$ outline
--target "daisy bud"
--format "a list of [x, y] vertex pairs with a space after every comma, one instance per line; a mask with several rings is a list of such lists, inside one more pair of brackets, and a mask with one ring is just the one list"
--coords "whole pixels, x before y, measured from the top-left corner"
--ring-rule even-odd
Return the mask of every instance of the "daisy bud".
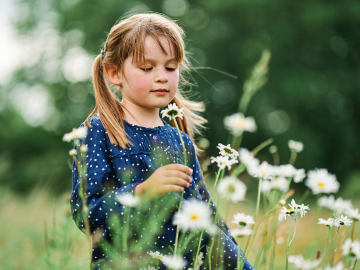
[[82, 145], [80, 148], [80, 152], [84, 153], [87, 152], [88, 152], [88, 147], [86, 145]]
[[71, 156], [75, 156], [77, 153], [78, 152], [74, 149], [73, 149], [69, 151], [69, 155]]

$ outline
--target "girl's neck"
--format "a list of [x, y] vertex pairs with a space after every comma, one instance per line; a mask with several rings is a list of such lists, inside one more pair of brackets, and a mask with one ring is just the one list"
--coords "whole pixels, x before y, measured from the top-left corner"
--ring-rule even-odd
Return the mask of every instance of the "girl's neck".
[[124, 109], [125, 115], [125, 120], [131, 124], [137, 125], [149, 128], [151, 128], [164, 125], [159, 115], [159, 108], [148, 108], [142, 107], [129, 101], [125, 99], [124, 98], [121, 102], [121, 103]]

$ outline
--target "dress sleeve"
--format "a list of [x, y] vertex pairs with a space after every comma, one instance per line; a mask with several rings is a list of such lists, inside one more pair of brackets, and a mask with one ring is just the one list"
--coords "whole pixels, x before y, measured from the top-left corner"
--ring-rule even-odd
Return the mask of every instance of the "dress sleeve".
[[[207, 203], [209, 202], [210, 197], [210, 193], [206, 185], [202, 170], [201, 169], [199, 161], [195, 151], [194, 147], [192, 147], [191, 155], [193, 167], [193, 173], [192, 177], [194, 180], [202, 200]], [[218, 215], [218, 221], [216, 225], [227, 235], [228, 235], [235, 244], [237, 244], [237, 243], [234, 238], [230, 235], [230, 230], [227, 225], [226, 222], [220, 214], [219, 212]], [[212, 217], [214, 221], [215, 217], [215, 216], [217, 208], [216, 207], [212, 200], [211, 199], [210, 206], [212, 210]]]
[[[87, 182], [87, 204], [89, 208], [88, 218], [90, 223], [91, 231], [98, 227], [105, 226], [107, 217], [107, 215], [115, 211], [121, 214], [123, 211], [123, 207], [116, 199], [116, 194], [129, 193], [134, 193], [135, 186], [140, 183], [134, 183], [128, 184], [119, 180], [119, 175], [116, 175], [112, 167], [109, 157], [109, 149], [107, 144], [106, 133], [101, 124], [96, 125], [92, 123], [93, 128], [89, 128], [87, 136], [85, 140], [85, 144], [88, 148], [86, 159], [88, 184]], [[79, 195], [80, 189], [80, 182], [78, 173], [78, 169], [74, 161], [73, 163], [73, 172], [72, 170], [73, 185], [71, 197], [70, 201], [72, 216], [78, 227], [82, 230], [85, 228], [82, 213], [82, 201]]]

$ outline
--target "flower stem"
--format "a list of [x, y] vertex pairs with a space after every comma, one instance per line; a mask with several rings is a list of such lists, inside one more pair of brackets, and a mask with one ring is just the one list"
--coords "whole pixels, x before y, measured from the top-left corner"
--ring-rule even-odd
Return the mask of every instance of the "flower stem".
[[297, 152], [295, 151], [291, 151], [291, 156], [290, 157], [289, 164], [294, 165], [297, 155]]
[[[332, 243], [331, 247], [331, 251], [333, 250], [333, 246], [335, 242], [335, 248], [336, 246], [336, 242], [337, 236], [340, 228], [339, 226], [336, 232], [334, 241]], [[331, 265], [332, 268], [334, 261], [334, 255], [336, 251], [335, 249], [332, 254]]]
[[325, 251], [323, 257], [325, 260], [326, 258], [326, 256], [329, 239], [330, 237], [331, 228], [329, 225], [329, 230], [328, 231], [326, 243], [325, 247]]
[[255, 221], [257, 220], [259, 208], [260, 202], [260, 198], [262, 178], [260, 178], [259, 181], [258, 191], [257, 200], [256, 210], [255, 217]]
[[237, 270], [241, 270], [241, 268], [240, 268], [242, 264], [242, 258], [239, 258], [243, 256], [240, 255], [241, 251], [240, 253], [241, 247], [241, 237], [238, 237], [238, 246], [237, 261]]
[[292, 217], [290, 216], [289, 232], [288, 235], [287, 243], [286, 256], [286, 270], [288, 269], [288, 256], [289, 246], [289, 242], [291, 230], [291, 223]]
[[181, 134], [180, 130], [177, 123], [176, 119], [173, 119], [177, 130], [178, 132], [179, 138], [180, 138], [183, 149], [184, 155], [184, 164], [186, 167], [187, 163], [187, 159], [186, 150]]
[[[177, 119], [173, 118], [176, 128], [178, 132], [179, 138], [180, 138], [183, 149], [184, 155], [184, 164], [186, 167], [187, 163], [187, 159], [186, 150], [181, 134], [181, 133], [176, 120]], [[179, 230], [179, 225], [177, 225], [177, 227], [175, 243], [174, 255], [176, 255], [178, 242]], [[178, 212], [178, 213], [180, 212], [183, 198], [184, 192], [182, 192], [179, 205]]]
[[354, 219], [353, 218], [353, 223], [351, 235], [351, 240], [353, 241], [354, 232], [355, 224], [356, 220]]

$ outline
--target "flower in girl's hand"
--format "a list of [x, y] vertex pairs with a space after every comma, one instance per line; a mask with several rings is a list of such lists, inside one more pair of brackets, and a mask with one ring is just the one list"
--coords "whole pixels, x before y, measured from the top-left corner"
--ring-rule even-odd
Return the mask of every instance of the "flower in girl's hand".
[[224, 156], [228, 156], [233, 159], [237, 158], [239, 155], [239, 153], [234, 149], [232, 149], [230, 144], [229, 144], [226, 146], [220, 143], [219, 143], [217, 147], [220, 151], [220, 155]]
[[159, 251], [153, 252], [150, 251], [149, 254], [151, 256], [154, 258], [161, 260], [163, 260], [166, 256], [160, 253]]
[[246, 227], [242, 229], [235, 229], [231, 230], [230, 234], [232, 234], [230, 235], [236, 238], [237, 237], [241, 237], [251, 235], [253, 232], [253, 230], [247, 227]]
[[239, 201], [241, 201], [245, 199], [246, 189], [247, 189], [246, 185], [235, 177], [228, 176], [223, 178], [218, 185], [217, 190], [219, 192], [220, 196], [226, 199], [230, 200], [235, 203]]
[[182, 257], [174, 255], [170, 255], [172, 256], [166, 256], [163, 260], [163, 262], [167, 268], [172, 269], [182, 269], [186, 266], [186, 262]]
[[132, 193], [126, 193], [124, 194], [118, 194], [116, 195], [116, 199], [123, 205], [131, 207], [136, 207], [140, 202], [140, 198], [131, 194]]
[[71, 156], [75, 156], [77, 153], [78, 152], [74, 149], [73, 149], [69, 151], [69, 155]]
[[86, 137], [87, 133], [87, 127], [80, 127], [77, 129], [74, 128], [70, 133], [67, 133], [64, 135], [62, 140], [68, 142], [69, 142], [75, 139], [82, 139]]
[[326, 193], [334, 193], [338, 192], [339, 186], [340, 186], [336, 179], [335, 175], [331, 174], [325, 169], [316, 169], [318, 170], [313, 170], [308, 172], [308, 179], [307, 179], [305, 184], [312, 190], [313, 194]]
[[218, 167], [222, 170], [223, 168], [224, 170], [227, 166], [230, 171], [232, 165], [239, 162], [235, 159], [230, 159], [229, 156], [218, 156], [216, 157], [211, 157], [210, 159], [211, 163], [212, 163], [216, 162]]
[[170, 120], [173, 119], [175, 120], [176, 117], [181, 117], [179, 118], [183, 119], [183, 108], [179, 109], [175, 103], [168, 105], [167, 109], [161, 111], [162, 115], [162, 118], [169, 117]]
[[207, 204], [202, 203], [195, 199], [191, 199], [187, 204], [183, 205], [181, 211], [175, 214], [173, 220], [173, 224], [180, 226], [180, 229], [185, 230], [209, 229], [212, 233], [213, 229], [212, 222], [210, 218], [210, 213]]
[[248, 215], [246, 215], [243, 213], [238, 213], [234, 215], [232, 223], [239, 225], [241, 227], [245, 227], [249, 226], [253, 224], [255, 224], [255, 222], [252, 216]]
[[229, 130], [231, 134], [237, 136], [241, 135], [244, 131], [255, 132], [257, 128], [253, 117], [246, 117], [241, 113], [235, 113], [235, 114], [228, 116], [224, 118], [224, 123], [225, 127]]

